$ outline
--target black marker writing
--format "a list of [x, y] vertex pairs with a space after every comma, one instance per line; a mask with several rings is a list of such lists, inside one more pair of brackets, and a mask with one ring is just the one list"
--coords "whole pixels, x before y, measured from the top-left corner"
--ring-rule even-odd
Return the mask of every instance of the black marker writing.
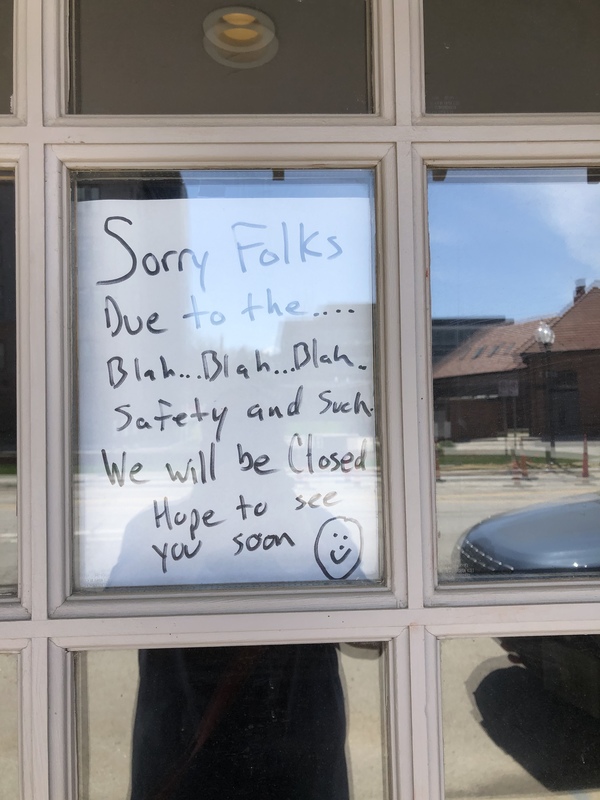
[[254, 470], [257, 475], [268, 475], [278, 471], [276, 468], [267, 469], [270, 459], [269, 455], [263, 454], [255, 458], [248, 452], [243, 450], [242, 444], [237, 443], [238, 459], [240, 467], [243, 472]]
[[260, 502], [256, 504], [248, 503], [245, 500], [244, 496], [240, 494], [239, 499], [240, 503], [236, 506], [236, 510], [239, 510], [244, 521], [248, 519], [248, 509], [252, 509], [252, 513], [256, 517], [264, 515], [268, 511], [268, 506], [266, 502]]
[[342, 361], [352, 368], [354, 364], [347, 355], [341, 352], [339, 345], [335, 344], [332, 356], [325, 354], [320, 354], [319, 349], [318, 340], [313, 338], [310, 345], [306, 342], [302, 341], [298, 342], [293, 345], [293, 360], [295, 369], [300, 369], [309, 364], [317, 368], [322, 364], [332, 364]]
[[300, 435], [296, 433], [291, 438], [288, 450], [288, 465], [294, 473], [299, 474], [307, 471], [311, 474], [321, 471], [326, 471], [347, 473], [353, 470], [365, 470], [367, 439], [363, 439], [359, 455], [355, 455], [351, 450], [341, 456], [337, 451], [327, 454], [315, 455], [313, 447], [313, 435], [309, 433], [306, 439], [306, 445]]
[[188, 529], [191, 540], [194, 541], [196, 537], [196, 532], [200, 526], [200, 523], [206, 527], [215, 527], [223, 523], [224, 520], [211, 521], [216, 512], [212, 509], [208, 509], [202, 515], [197, 508], [193, 508], [187, 513], [180, 511], [176, 511], [174, 515], [171, 514], [169, 499], [165, 496], [162, 501], [162, 511], [159, 502], [153, 500], [155, 527], [159, 529], [163, 520], [169, 530], [185, 525]]
[[[303, 396], [304, 387], [302, 385], [298, 387], [294, 400], [288, 404], [286, 414], [289, 418], [300, 414]], [[248, 408], [246, 414], [248, 418], [254, 418], [264, 422], [265, 416], [265, 412], [261, 405], [257, 403]], [[275, 417], [281, 419], [284, 415], [279, 406], [269, 406], [266, 413], [269, 418]]]
[[204, 485], [209, 481], [216, 482], [216, 447], [214, 442], [210, 444], [208, 460], [203, 450], [198, 450], [198, 465], [196, 466], [192, 458], [188, 459], [184, 472], [174, 469], [170, 462], [166, 462], [165, 467], [169, 476], [170, 480], [174, 482], [185, 483], [190, 479], [193, 485], [200, 483]]
[[[106, 474], [110, 482], [113, 487], [117, 482], [120, 487], [124, 486], [126, 475], [126, 461], [127, 453], [123, 450], [121, 458], [121, 469], [114, 461], [109, 465], [108, 457], [105, 450], [102, 448], [101, 453]], [[141, 484], [149, 482], [135, 477], [144, 468], [140, 462], [136, 462], [130, 470], [128, 476], [130, 481], [135, 484]]]
[[243, 538], [244, 534], [239, 534], [233, 537], [233, 541], [237, 544], [238, 548], [234, 554], [235, 557], [243, 551], [245, 546], [247, 551], [252, 552], [261, 549], [267, 551], [274, 547], [280, 547], [285, 541], [290, 546], [295, 546], [295, 543], [286, 531], [279, 535], [274, 534], [264, 535], [260, 532], [248, 535], [244, 541]]
[[[178, 561], [185, 557], [187, 560], [195, 557], [202, 547], [202, 541], [198, 540], [193, 550], [189, 549], [187, 544], [183, 543], [176, 543], [171, 545], [170, 554], [173, 561]], [[166, 541], [163, 546], [162, 550], [156, 545], [152, 545], [152, 549], [158, 554], [161, 559], [162, 565], [162, 570], [163, 574], [167, 574], [167, 565], [168, 549], [169, 545]]]
[[334, 414], [340, 413], [345, 414], [353, 413], [357, 415], [362, 413], [369, 417], [372, 416], [373, 409], [369, 408], [363, 399], [360, 391], [356, 392], [355, 396], [353, 401], [334, 401], [324, 395], [331, 395], [332, 391], [328, 389], [318, 394], [319, 399], [326, 405], [318, 414], [324, 414], [330, 411]]
[[136, 316], [136, 323], [132, 326], [128, 314], [123, 314], [116, 300], [110, 296], [106, 296], [105, 301], [105, 314], [106, 326], [111, 332], [111, 337], [115, 337], [120, 333], [124, 326], [126, 332], [131, 335], [137, 335], [146, 327], [149, 333], [154, 334], [161, 334], [167, 332], [166, 328], [157, 329], [153, 326], [158, 322], [159, 316], [158, 312], [154, 312], [149, 315], [145, 323], [140, 316]]
[[[209, 251], [205, 251], [200, 260], [192, 249], [184, 248], [179, 251], [172, 249], [168, 250], [160, 257], [151, 252], [146, 253], [141, 259], [141, 264], [144, 271], [148, 276], [155, 276], [162, 272], [167, 273], [174, 267], [179, 273], [183, 272], [185, 265], [191, 263], [199, 272], [199, 281], [201, 290], [205, 292], [205, 274]], [[97, 285], [109, 285], [121, 283], [131, 278], [136, 272], [140, 260], [135, 252], [125, 239], [109, 226], [109, 223], [117, 222], [124, 222], [131, 226], [134, 224], [132, 220], [122, 216], [113, 216], [106, 218], [103, 228], [105, 233], [119, 242], [128, 254], [131, 262], [128, 271], [119, 277], [112, 279], [97, 281]]]
[[[120, 356], [114, 356], [107, 361], [108, 378], [111, 388], [117, 388], [121, 386], [130, 374], [128, 370], [124, 368], [124, 359]], [[130, 367], [133, 367], [135, 380], [139, 382], [145, 379], [152, 381], [157, 380], [157, 373], [155, 369], [150, 368], [143, 371], [140, 363], [140, 359], [136, 357], [132, 359]], [[165, 357], [160, 355], [158, 376], [166, 379], [175, 376], [175, 371], [169, 367]]]

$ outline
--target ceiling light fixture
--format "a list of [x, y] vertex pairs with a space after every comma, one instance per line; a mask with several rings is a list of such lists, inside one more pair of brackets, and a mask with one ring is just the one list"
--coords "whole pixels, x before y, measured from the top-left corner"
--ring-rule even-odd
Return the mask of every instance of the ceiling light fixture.
[[254, 9], [240, 6], [234, 6], [215, 10], [206, 17], [203, 24], [205, 50], [214, 60], [223, 65], [236, 68], [246, 69], [260, 66], [271, 60], [278, 51], [278, 40], [275, 34], [275, 27], [271, 19], [264, 13]]

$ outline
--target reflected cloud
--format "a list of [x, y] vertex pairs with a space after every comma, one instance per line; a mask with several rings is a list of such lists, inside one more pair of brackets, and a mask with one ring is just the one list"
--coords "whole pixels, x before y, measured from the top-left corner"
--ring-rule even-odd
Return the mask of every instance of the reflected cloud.
[[600, 186], [593, 184], [589, 185], [584, 182], [570, 183], [557, 182], [553, 183], [526, 184], [508, 188], [530, 212], [536, 215], [543, 224], [552, 229], [554, 234], [564, 240], [565, 246], [572, 258], [586, 268], [584, 274], [567, 274], [567, 278], [575, 279], [583, 277], [593, 281], [600, 277]]

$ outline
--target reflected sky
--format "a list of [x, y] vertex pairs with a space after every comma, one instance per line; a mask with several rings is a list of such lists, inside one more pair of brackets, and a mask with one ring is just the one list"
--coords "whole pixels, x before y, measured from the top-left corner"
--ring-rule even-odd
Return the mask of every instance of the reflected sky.
[[516, 320], [557, 314], [572, 302], [575, 281], [583, 279], [588, 285], [600, 279], [600, 183], [588, 183], [587, 168], [556, 168], [552, 169], [523, 169], [449, 170], [444, 180], [434, 180], [430, 171], [428, 189], [432, 300], [432, 317], [484, 316], [502, 315]]

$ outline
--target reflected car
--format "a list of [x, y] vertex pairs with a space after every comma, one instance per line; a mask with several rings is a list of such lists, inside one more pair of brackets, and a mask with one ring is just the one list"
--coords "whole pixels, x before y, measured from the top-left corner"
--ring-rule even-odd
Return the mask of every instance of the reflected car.
[[600, 494], [587, 494], [557, 502], [540, 504], [491, 517], [477, 524], [464, 534], [457, 546], [459, 559], [458, 574], [478, 576], [490, 575], [522, 577], [534, 574], [579, 573], [587, 571], [600, 571]]
[[[572, 575], [600, 570], [600, 494], [587, 494], [555, 502], [536, 505], [491, 517], [477, 524], [464, 534], [457, 546], [460, 563], [458, 574], [482, 578], [486, 575], [498, 578]], [[498, 640], [512, 663], [521, 665], [540, 680], [545, 689], [596, 719], [600, 719], [600, 635], [502, 637]]]

